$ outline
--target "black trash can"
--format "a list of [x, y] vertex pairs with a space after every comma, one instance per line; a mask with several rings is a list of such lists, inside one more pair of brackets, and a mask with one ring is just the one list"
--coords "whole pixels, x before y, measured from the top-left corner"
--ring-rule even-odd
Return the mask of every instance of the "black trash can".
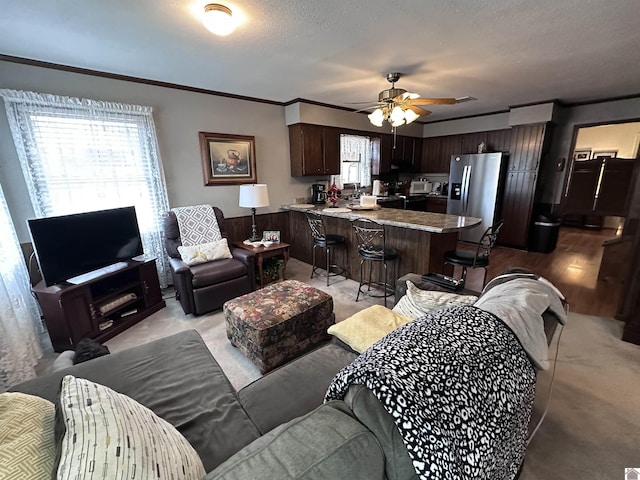
[[545, 253], [549, 253], [554, 251], [557, 244], [559, 229], [561, 223], [560, 219], [546, 215], [538, 215], [535, 220], [530, 230], [528, 246], [529, 251]]

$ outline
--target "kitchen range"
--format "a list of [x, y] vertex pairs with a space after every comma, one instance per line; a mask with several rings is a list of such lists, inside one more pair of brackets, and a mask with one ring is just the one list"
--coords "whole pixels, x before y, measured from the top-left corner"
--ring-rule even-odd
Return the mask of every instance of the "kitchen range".
[[425, 178], [412, 180], [411, 182], [409, 191], [409, 195], [405, 197], [405, 204], [404, 208], [408, 210], [421, 211], [426, 211], [429, 197], [439, 197], [447, 194], [448, 183], [432, 182]]

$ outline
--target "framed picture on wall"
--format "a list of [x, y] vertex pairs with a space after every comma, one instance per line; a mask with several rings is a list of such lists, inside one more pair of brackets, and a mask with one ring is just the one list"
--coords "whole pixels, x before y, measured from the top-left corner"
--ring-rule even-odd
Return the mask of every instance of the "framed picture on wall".
[[199, 137], [205, 186], [256, 183], [257, 179], [256, 171], [255, 140], [253, 136], [246, 136], [199, 132]]
[[592, 156], [593, 159], [600, 157], [604, 157], [613, 158], [617, 157], [618, 150], [599, 150], [597, 151], [593, 151]]
[[592, 150], [590, 148], [586, 149], [587, 148], [583, 149], [575, 149], [573, 157], [574, 161], [583, 161], [588, 160], [591, 158], [591, 154]]

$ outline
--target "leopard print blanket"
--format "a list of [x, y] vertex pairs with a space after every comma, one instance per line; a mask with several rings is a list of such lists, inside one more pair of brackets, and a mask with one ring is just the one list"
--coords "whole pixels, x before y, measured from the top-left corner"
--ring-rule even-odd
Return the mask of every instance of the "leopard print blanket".
[[395, 330], [365, 351], [351, 364], [340, 371], [333, 380], [326, 394], [326, 400], [343, 399], [350, 385], [361, 384], [370, 389], [392, 417], [402, 436], [417, 475], [422, 479], [491, 479], [502, 480], [514, 478], [524, 458], [529, 421], [535, 392], [535, 370], [515, 335], [503, 322], [493, 315], [471, 306], [462, 306], [439, 311], [417, 319]]

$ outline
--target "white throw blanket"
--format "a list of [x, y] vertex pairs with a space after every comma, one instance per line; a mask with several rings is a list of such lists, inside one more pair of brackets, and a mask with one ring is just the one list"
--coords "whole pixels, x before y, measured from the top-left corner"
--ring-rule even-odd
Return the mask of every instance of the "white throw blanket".
[[548, 353], [548, 344], [544, 329], [542, 314], [548, 309], [557, 316], [560, 323], [565, 324], [567, 319], [565, 310], [562, 303], [563, 296], [558, 289], [545, 279], [517, 278], [492, 287], [481, 296], [474, 306], [488, 312], [492, 313], [506, 323], [516, 335], [525, 350], [536, 367], [543, 370], [549, 368]]
[[211, 205], [195, 205], [197, 206], [179, 207], [172, 209], [176, 216], [178, 224], [182, 246], [192, 246], [221, 240], [222, 238], [215, 213]]

